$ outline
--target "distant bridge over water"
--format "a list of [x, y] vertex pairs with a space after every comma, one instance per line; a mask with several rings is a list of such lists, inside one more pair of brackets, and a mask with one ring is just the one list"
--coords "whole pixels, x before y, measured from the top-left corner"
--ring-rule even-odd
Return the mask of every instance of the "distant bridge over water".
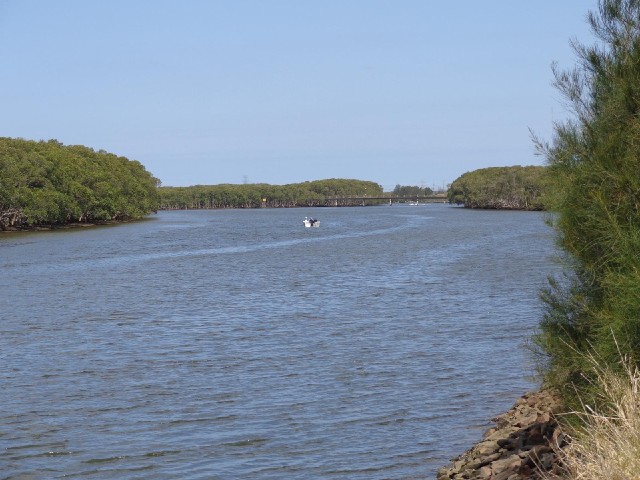
[[325, 197], [325, 205], [335, 206], [356, 205], [375, 205], [385, 203], [391, 205], [394, 203], [408, 203], [412, 204], [427, 203], [447, 203], [446, 194], [435, 194], [431, 195], [404, 196], [388, 195], [379, 195], [345, 196]]

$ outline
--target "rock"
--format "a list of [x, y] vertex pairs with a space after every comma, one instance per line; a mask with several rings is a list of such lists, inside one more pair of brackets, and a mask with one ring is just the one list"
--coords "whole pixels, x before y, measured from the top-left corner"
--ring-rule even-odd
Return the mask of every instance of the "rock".
[[492, 469], [488, 466], [482, 466], [478, 471], [477, 475], [477, 479], [480, 480], [490, 479], [492, 475]]
[[517, 433], [520, 429], [519, 428], [509, 424], [507, 424], [501, 429], [493, 429], [492, 433], [484, 436], [484, 440], [503, 440], [507, 439], [511, 437], [514, 439], [517, 437]]
[[500, 440], [487, 440], [489, 441], [484, 441], [476, 445], [475, 449], [478, 454], [483, 456], [487, 456], [492, 454], [496, 452], [500, 449], [501, 445], [500, 444]]
[[537, 421], [538, 415], [537, 411], [527, 409], [526, 411], [522, 411], [520, 416], [514, 426], [525, 428], [533, 424]]
[[551, 418], [550, 416], [550, 412], [544, 412], [540, 414], [539, 414], [537, 419], [536, 420], [537, 424], [538, 423], [544, 424], [550, 422]]
[[520, 476], [518, 474], [514, 474], [512, 471], [508, 470], [491, 477], [491, 480], [508, 480], [515, 475], [517, 477], [516, 478]]
[[490, 464], [501, 457], [501, 452], [497, 452], [493, 454], [486, 457], [483, 457], [478, 460], [478, 465], [475, 469], [479, 469]]
[[483, 439], [466, 452], [452, 461], [451, 465], [440, 469], [437, 475], [438, 480], [474, 479], [479, 480], [510, 480], [541, 479], [540, 470], [548, 472], [557, 471], [559, 463], [556, 450], [568, 442], [568, 437], [562, 434], [553, 413], [560, 411], [560, 403], [556, 394], [543, 390], [526, 394], [516, 401], [513, 408], [507, 412], [494, 418], [496, 427], [488, 429], [485, 433]]
[[451, 478], [451, 474], [453, 474], [453, 469], [445, 467], [441, 467], [443, 468], [438, 469], [436, 476], [436, 480], [444, 480], [449, 479]]
[[493, 462], [491, 464], [492, 471], [494, 475], [501, 473], [507, 470], [516, 471], [522, 464], [522, 459], [516, 454]]

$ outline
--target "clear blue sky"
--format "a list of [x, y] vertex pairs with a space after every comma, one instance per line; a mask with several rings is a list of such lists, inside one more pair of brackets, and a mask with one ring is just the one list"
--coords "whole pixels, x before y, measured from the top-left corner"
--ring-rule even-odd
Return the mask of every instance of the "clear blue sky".
[[567, 116], [561, 97], [552, 86], [551, 62], [570, 69], [576, 62], [568, 42], [593, 43], [584, 15], [597, 6], [597, 0], [465, 0], [453, 2], [415, 0], [0, 0], [0, 136], [58, 140], [66, 144], [81, 144], [139, 160], [166, 185], [181, 185], [256, 182], [283, 184], [329, 178], [354, 178], [374, 181], [391, 190], [396, 184], [438, 186], [451, 182], [464, 172], [490, 166], [542, 164], [531, 143], [529, 128], [549, 140], [553, 123]]

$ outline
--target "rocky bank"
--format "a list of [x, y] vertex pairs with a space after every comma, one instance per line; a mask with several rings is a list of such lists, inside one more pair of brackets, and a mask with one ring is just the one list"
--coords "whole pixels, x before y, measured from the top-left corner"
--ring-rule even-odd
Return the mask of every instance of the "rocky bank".
[[437, 474], [437, 480], [509, 480], [542, 479], [542, 472], [560, 474], [561, 469], [557, 453], [568, 441], [562, 432], [554, 415], [560, 411], [561, 404], [558, 396], [551, 391], [542, 390], [528, 393], [521, 397], [509, 411], [493, 419], [496, 426], [486, 431], [482, 440], [462, 455], [452, 460], [450, 465], [439, 470]]

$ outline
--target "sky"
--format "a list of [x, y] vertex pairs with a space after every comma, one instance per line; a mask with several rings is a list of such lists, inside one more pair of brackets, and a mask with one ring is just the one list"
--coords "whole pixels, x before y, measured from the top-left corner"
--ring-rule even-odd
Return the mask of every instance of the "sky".
[[597, 9], [597, 0], [462, 0], [453, 2], [415, 0], [0, 0], [0, 136], [40, 140], [55, 139], [67, 145], [81, 144], [139, 161], [166, 186], [231, 183], [268, 183], [277, 185], [332, 178], [347, 178], [374, 181], [390, 191], [398, 184], [441, 188], [466, 172], [485, 167], [545, 164], [533, 146], [530, 130], [550, 141], [553, 122], [563, 121], [570, 113], [553, 84], [552, 63], [567, 71], [577, 63], [569, 41], [591, 45], [594, 41], [586, 21], [587, 11]]

